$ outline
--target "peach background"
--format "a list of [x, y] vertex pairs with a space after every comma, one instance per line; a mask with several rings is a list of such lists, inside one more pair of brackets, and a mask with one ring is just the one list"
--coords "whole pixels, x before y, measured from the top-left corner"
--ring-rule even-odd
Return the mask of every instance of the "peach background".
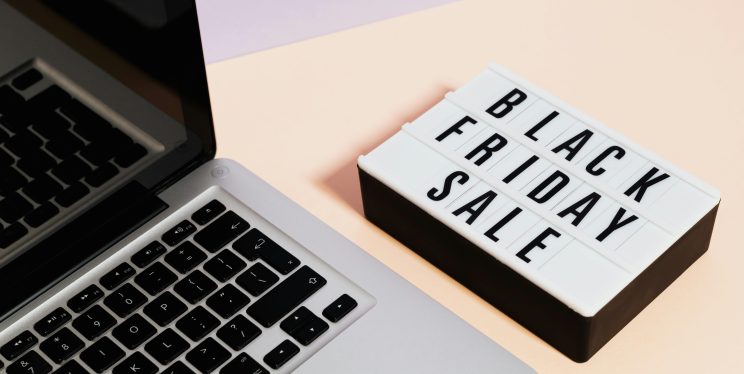
[[[242, 163], [384, 263], [540, 372], [744, 372], [744, 252], [741, 237], [744, 208], [744, 94], [744, 3], [738, 0], [678, 1], [472, 1], [461, 2], [210, 65], [208, 69], [219, 147], [219, 157], [229, 157]], [[457, 88], [492, 61], [502, 64], [722, 190], [723, 200], [709, 251], [586, 364], [576, 364], [362, 218], [356, 163], [357, 156], [367, 152], [439, 100], [446, 91]]]

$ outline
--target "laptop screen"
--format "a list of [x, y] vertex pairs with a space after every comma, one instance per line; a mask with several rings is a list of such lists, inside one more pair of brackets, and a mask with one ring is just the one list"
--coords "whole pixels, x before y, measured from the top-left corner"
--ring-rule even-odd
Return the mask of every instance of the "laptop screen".
[[214, 156], [215, 147], [204, 63], [194, 0], [125, 0], [74, 1], [52, 0], [9, 0], [0, 3], [0, 112], [0, 295], [0, 316], [4, 316], [86, 262], [164, 208], [155, 194]]

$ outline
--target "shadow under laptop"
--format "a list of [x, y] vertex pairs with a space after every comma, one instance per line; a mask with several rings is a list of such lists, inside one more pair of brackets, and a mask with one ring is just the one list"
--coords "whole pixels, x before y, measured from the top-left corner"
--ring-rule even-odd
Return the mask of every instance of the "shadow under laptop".
[[335, 195], [359, 214], [364, 216], [357, 166], [357, 157], [368, 153], [400, 130], [402, 125], [417, 118], [444, 98], [444, 95], [453, 89], [445, 86], [439, 86], [426, 95], [422, 96], [420, 100], [407, 106], [414, 109], [396, 116], [396, 121], [388, 125], [380, 126], [380, 130], [375, 138], [357, 148], [356, 152], [348, 156], [342, 164], [320, 179], [318, 184], [322, 187], [330, 190]]

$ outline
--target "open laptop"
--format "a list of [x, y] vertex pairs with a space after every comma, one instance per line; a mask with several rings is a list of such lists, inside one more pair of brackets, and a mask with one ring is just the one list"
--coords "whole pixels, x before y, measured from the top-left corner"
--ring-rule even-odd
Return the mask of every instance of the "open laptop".
[[[334, 373], [531, 372], [530, 368], [439, 305], [236, 162], [213, 159], [216, 149], [196, 9], [193, 1], [103, 1], [19, 0], [0, 3], [0, 208], [0, 370], [10, 374], [79, 373]], [[246, 146], [261, 139], [245, 139]]]

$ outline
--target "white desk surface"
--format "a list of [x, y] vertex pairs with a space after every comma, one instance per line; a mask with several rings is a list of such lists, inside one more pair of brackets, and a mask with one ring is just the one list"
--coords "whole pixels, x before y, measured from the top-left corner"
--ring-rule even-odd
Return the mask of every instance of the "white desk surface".
[[[744, 282], [741, 216], [744, 212], [744, 57], [744, 3], [733, 1], [682, 2], [669, 0], [612, 2], [527, 0], [518, 2], [467, 0], [211, 65], [208, 70], [218, 142], [218, 156], [238, 160], [354, 242], [540, 372], [743, 372], [744, 368]], [[363, 218], [356, 166], [357, 156], [369, 151], [452, 90], [480, 72], [491, 61], [500, 63], [721, 190], [722, 200], [710, 250], [652, 303], [587, 363], [574, 363]]]

